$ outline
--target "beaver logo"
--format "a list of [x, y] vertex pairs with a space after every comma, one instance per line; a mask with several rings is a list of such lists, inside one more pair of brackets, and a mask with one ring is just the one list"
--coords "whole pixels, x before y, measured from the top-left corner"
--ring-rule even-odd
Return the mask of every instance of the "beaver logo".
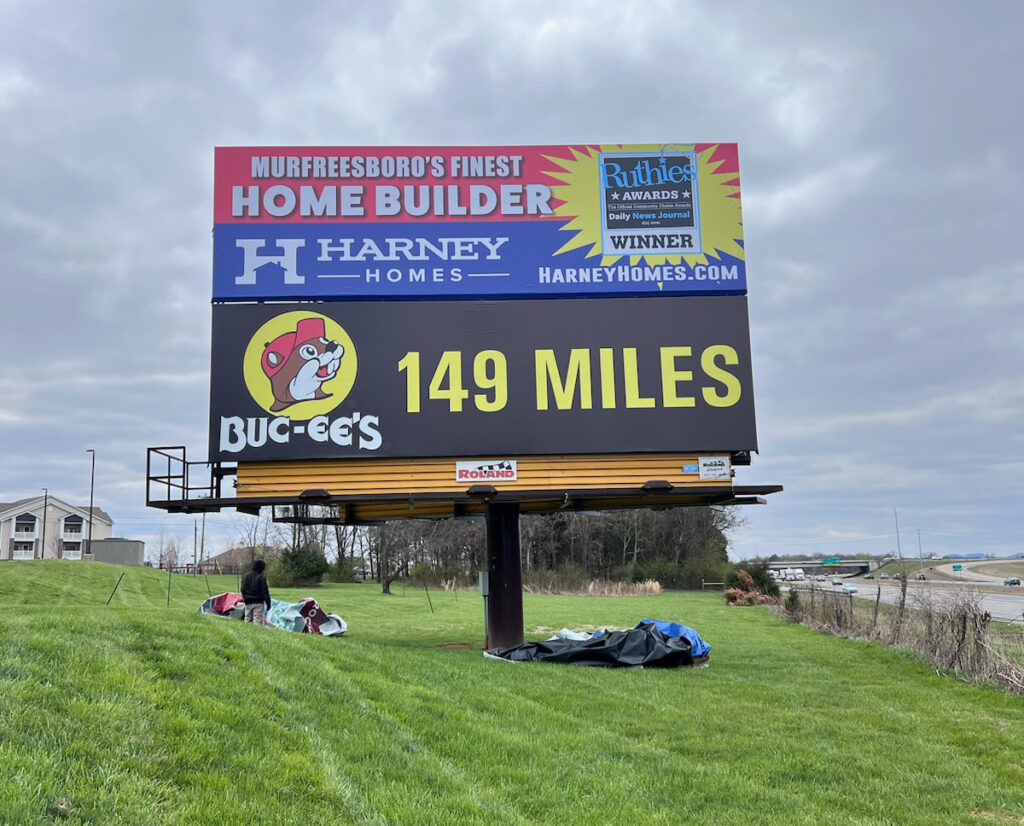
[[264, 346], [261, 362], [262, 371], [270, 381], [274, 400], [269, 409], [273, 412], [279, 412], [299, 402], [329, 398], [331, 394], [324, 392], [322, 385], [337, 375], [346, 348], [336, 341], [327, 339], [324, 318], [313, 317], [299, 320], [294, 331], [282, 334]]
[[333, 318], [306, 310], [281, 313], [267, 320], [251, 334], [241, 363], [245, 385], [252, 398], [261, 409], [274, 416], [301, 422], [328, 414], [348, 399], [356, 381], [359, 358], [356, 345], [346, 329]]

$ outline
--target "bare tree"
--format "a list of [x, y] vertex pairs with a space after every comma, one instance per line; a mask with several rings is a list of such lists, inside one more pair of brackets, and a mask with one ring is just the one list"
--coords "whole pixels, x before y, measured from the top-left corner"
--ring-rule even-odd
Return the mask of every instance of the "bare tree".
[[406, 534], [409, 528], [408, 521], [394, 520], [367, 529], [371, 556], [375, 557], [383, 594], [391, 594], [390, 586], [392, 582], [398, 579], [407, 563], [408, 543]]
[[271, 524], [269, 513], [266, 509], [261, 508], [257, 515], [249, 515], [236, 513], [232, 520], [233, 525], [237, 533], [238, 540], [243, 547], [254, 549], [267, 546]]
[[173, 537], [164, 542], [160, 552], [159, 563], [159, 567], [163, 569], [170, 569], [176, 567], [179, 563], [180, 554], [179, 541]]
[[42, 558], [47, 558], [47, 550], [50, 557], [56, 559], [63, 558], [64, 541], [55, 529], [47, 538], [47, 548], [43, 549]]

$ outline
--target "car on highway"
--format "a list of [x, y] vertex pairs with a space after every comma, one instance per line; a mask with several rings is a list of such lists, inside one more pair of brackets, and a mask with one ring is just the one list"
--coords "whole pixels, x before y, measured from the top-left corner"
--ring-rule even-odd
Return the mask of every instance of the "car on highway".
[[871, 573], [866, 573], [863, 578], [866, 580], [873, 580], [875, 576]]
[[820, 575], [820, 574], [815, 577], [815, 581], [819, 582], [823, 582], [827, 580], [826, 579], [825, 575]]
[[891, 576], [887, 573], [883, 573], [880, 575], [880, 579], [889, 579], [890, 577]]
[[845, 594], [855, 594], [858, 590], [856, 586], [852, 584], [847, 584], [843, 586], [842, 591]]
[[1016, 577], [1008, 577], [1003, 581], [1004, 586], [1020, 586], [1021, 582], [1020, 578]]
[[902, 580], [905, 576], [901, 573], [897, 572], [892, 575], [892, 579], [897, 580]]
[[832, 580], [832, 585], [835, 586], [839, 586], [843, 585], [843, 581], [842, 579], [837, 577]]
[[926, 577], [923, 573], [919, 573], [915, 575], [915, 580], [920, 581], [926, 581]]

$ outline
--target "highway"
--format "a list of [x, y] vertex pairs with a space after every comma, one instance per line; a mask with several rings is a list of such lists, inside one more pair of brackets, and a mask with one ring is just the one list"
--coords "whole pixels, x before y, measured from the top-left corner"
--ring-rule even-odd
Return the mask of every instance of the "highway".
[[[996, 620], [1007, 622], [1024, 622], [1024, 589], [1020, 586], [1006, 586], [990, 581], [965, 581], [961, 582], [921, 581], [910, 580], [907, 585], [907, 605], [912, 608], [923, 599], [933, 599], [940, 604], [960, 590], [980, 597], [982, 605]], [[856, 585], [857, 589], [856, 598], [874, 600], [880, 587], [882, 601], [889, 604], [898, 604], [901, 586], [899, 581], [885, 580], [867, 580], [854, 578], [844, 580], [844, 584]], [[805, 589], [813, 586], [822, 591], [841, 591], [841, 587], [831, 585], [831, 578], [825, 582], [808, 581], [800, 584]], [[780, 583], [785, 594], [785, 587], [794, 583]]]

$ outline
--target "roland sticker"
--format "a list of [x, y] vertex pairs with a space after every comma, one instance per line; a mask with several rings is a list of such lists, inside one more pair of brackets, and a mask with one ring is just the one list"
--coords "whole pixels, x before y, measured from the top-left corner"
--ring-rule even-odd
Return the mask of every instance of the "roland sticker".
[[503, 459], [487, 459], [485, 460], [457, 461], [455, 479], [460, 482], [517, 481], [517, 460]]

